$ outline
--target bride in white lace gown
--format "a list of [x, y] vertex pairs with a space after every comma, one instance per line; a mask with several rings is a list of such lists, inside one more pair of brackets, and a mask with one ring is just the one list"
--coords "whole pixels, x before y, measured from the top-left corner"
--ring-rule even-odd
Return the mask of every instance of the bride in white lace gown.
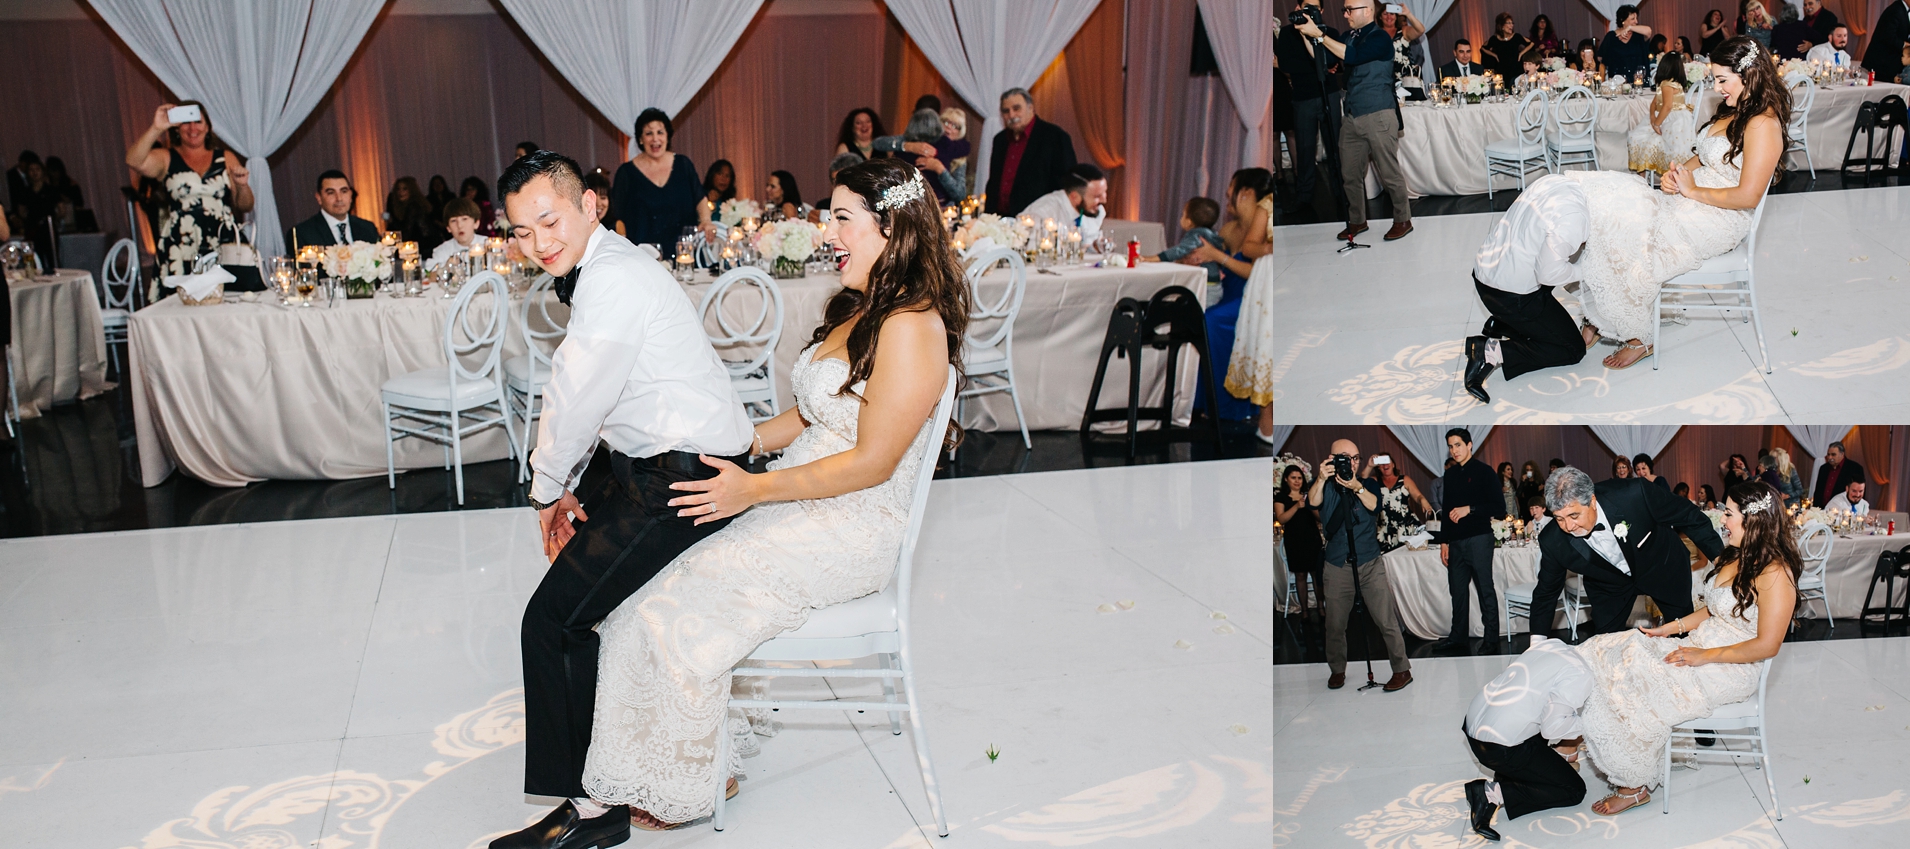
[[1660, 774], [1662, 752], [1672, 727], [1708, 716], [1716, 708], [1755, 696], [1761, 661], [1777, 654], [1791, 620], [1801, 559], [1774, 490], [1762, 482], [1751, 482], [1731, 488], [1724, 509], [1725, 548], [1705, 580], [1701, 607], [1686, 617], [1655, 628], [1604, 634], [1589, 639], [1576, 649], [1592, 669], [1595, 685], [1581, 712], [1585, 748], [1592, 762], [1614, 785], [1615, 793], [1592, 806], [1594, 811], [1608, 816], [1649, 801], [1648, 787]]
[[968, 290], [933, 198], [913, 167], [894, 160], [875, 160], [838, 174], [827, 241], [836, 254], [844, 288], [826, 307], [825, 321], [790, 373], [797, 407], [759, 426], [753, 452], [784, 451], [760, 476], [729, 465], [713, 480], [674, 485], [688, 494], [669, 502], [703, 521], [739, 514], [730, 525], [691, 548], [603, 621], [595, 718], [582, 784], [593, 800], [606, 805], [628, 804], [636, 826], [655, 830], [708, 815], [719, 776], [729, 777], [731, 766], [713, 764], [717, 733], [725, 733], [731, 669], [770, 638], [804, 624], [812, 610], [877, 592], [891, 579], [909, 516], [913, 488], [927, 441], [944, 437], [929, 430], [950, 363], [957, 365], [969, 308]]
[[1785, 127], [1790, 117], [1790, 99], [1769, 53], [1748, 37], [1727, 40], [1711, 57], [1713, 80], [1725, 103], [1698, 134], [1695, 158], [1672, 165], [1656, 191], [1635, 174], [1607, 171], [1572, 171], [1564, 174], [1582, 183], [1591, 216], [1590, 236], [1580, 262], [1586, 346], [1601, 338], [1624, 340], [1621, 350], [1603, 360], [1608, 368], [1625, 368], [1646, 356], [1656, 317], [1652, 313], [1660, 285], [1734, 248], [1749, 231], [1751, 215], [1781, 166]]

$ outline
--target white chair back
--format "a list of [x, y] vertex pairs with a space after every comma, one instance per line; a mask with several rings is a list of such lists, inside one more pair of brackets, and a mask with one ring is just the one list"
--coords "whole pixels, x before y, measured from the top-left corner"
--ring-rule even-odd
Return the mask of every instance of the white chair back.
[[1520, 141], [1522, 145], [1536, 146], [1542, 144], [1546, 126], [1550, 102], [1547, 93], [1544, 89], [1535, 88], [1521, 99], [1517, 113], [1517, 123]]
[[[752, 267], [738, 267], [720, 276], [705, 295], [699, 307], [699, 314], [711, 344], [721, 353], [724, 348], [755, 346], [760, 349], [749, 359], [741, 361], [723, 360], [732, 377], [748, 376], [762, 370], [774, 387], [774, 354], [784, 325], [785, 307], [779, 285], [765, 271]], [[734, 294], [745, 289], [756, 289], [757, 300], [753, 317], [747, 308], [739, 310], [739, 316], [733, 316], [724, 306]], [[711, 312], [715, 314], [715, 329], [711, 330]]]
[[909, 603], [915, 553], [926, 511], [926, 506], [937, 459], [944, 446], [948, 426], [953, 414], [956, 394], [962, 377], [951, 364], [946, 370], [946, 381], [932, 419], [928, 438], [923, 449], [919, 474], [913, 490], [908, 524], [898, 559], [896, 575], [898, 628], [907, 634]]
[[[456, 398], [455, 385], [458, 380], [492, 380], [501, 384], [500, 357], [510, 312], [507, 282], [499, 273], [487, 270], [472, 276], [459, 291], [446, 321], [443, 344], [448, 363], [448, 375], [454, 391], [450, 397]], [[476, 317], [472, 305], [477, 295], [486, 290], [492, 295], [488, 316]], [[479, 365], [475, 369], [464, 366], [463, 357], [475, 353], [483, 349]]]
[[1592, 91], [1585, 86], [1576, 85], [1568, 88], [1550, 109], [1553, 127], [1559, 139], [1569, 141], [1589, 141], [1595, 129], [1598, 110], [1598, 103]]
[[1787, 134], [1793, 139], [1802, 139], [1805, 135], [1809, 115], [1818, 89], [1814, 81], [1807, 73], [1791, 73], [1784, 80], [1786, 87], [1790, 89], [1792, 98], [1792, 110], [1790, 123], [1787, 127]]
[[[551, 316], [549, 292], [555, 280], [548, 274], [540, 274], [528, 288], [522, 307], [518, 312], [520, 330], [533, 365], [552, 366], [551, 353], [543, 347], [543, 343], [556, 339], [561, 339], [566, 333], [565, 323], [560, 323]], [[534, 330], [531, 320], [533, 309], [542, 318], [541, 324], [548, 330]], [[527, 373], [534, 378], [537, 371], [533, 368]]]
[[137, 287], [139, 272], [137, 247], [131, 238], [121, 238], [110, 248], [102, 265], [100, 281], [104, 294], [103, 308], [131, 310], [134, 292]]
[[[970, 263], [966, 271], [973, 301], [968, 342], [977, 348], [992, 348], [1011, 338], [1013, 325], [1021, 307], [1027, 284], [1027, 274], [1024, 260], [1019, 252], [1004, 247], [991, 250]], [[982, 295], [981, 283], [987, 272], [1003, 260], [1008, 262], [1010, 272], [1008, 284], [993, 302], [986, 302]]]
[[1821, 522], [1811, 522], [1806, 524], [1798, 543], [1803, 560], [1803, 572], [1805, 576], [1812, 576], [1822, 579], [1834, 542], [1834, 537], [1829, 527]]

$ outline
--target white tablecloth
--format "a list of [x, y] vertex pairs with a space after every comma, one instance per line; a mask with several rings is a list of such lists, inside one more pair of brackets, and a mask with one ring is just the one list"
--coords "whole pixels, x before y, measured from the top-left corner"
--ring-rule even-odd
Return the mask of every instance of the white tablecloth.
[[[1834, 618], [1856, 618], [1861, 612], [1865, 595], [1869, 590], [1878, 555], [1886, 549], [1895, 550], [1910, 546], [1910, 536], [1899, 523], [1897, 535], [1861, 535], [1849, 537], [1834, 537], [1825, 577], [1830, 610]], [[1895, 602], [1902, 603], [1905, 594], [1906, 582], [1898, 580]], [[1883, 591], [1881, 586], [1872, 602], [1873, 606], [1883, 606]], [[1822, 616], [1822, 609], [1815, 601], [1809, 604], [1811, 615]]]
[[[380, 298], [298, 310], [259, 303], [187, 308], [171, 297], [133, 315], [129, 372], [133, 377], [134, 410], [144, 485], [158, 485], [177, 467], [213, 485], [238, 486], [263, 479], [344, 479], [385, 473], [380, 385], [391, 376], [443, 364], [442, 328], [451, 300]], [[1135, 269], [1065, 269], [1054, 275], [1031, 273], [1015, 333], [1015, 372], [1029, 429], [1078, 428], [1112, 305], [1122, 297], [1146, 298], [1167, 285], [1183, 285], [1203, 295], [1203, 272], [1195, 267], [1155, 263]], [[776, 348], [778, 393], [789, 404], [789, 368], [822, 317], [823, 304], [841, 285], [835, 276], [778, 281], [785, 300], [785, 330]], [[1014, 408], [1005, 394], [968, 400], [963, 425], [978, 430], [1015, 430]], [[401, 469], [441, 465], [442, 449], [420, 439], [399, 440], [395, 464]], [[501, 429], [475, 435], [463, 446], [466, 462], [504, 458], [508, 452]], [[1102, 406], [1121, 406], [1126, 400], [1125, 361], [1115, 360], [1103, 390]], [[1194, 364], [1184, 357], [1177, 412], [1184, 416], [1191, 404]], [[1159, 362], [1150, 355], [1142, 386], [1157, 400], [1164, 378]], [[514, 322], [507, 336], [506, 357], [524, 352], [524, 345]], [[697, 281], [683, 286], [692, 304], [700, 303], [709, 283]], [[983, 297], [995, 286], [1000, 273], [984, 279]], [[563, 321], [563, 308], [553, 307], [553, 317]]]
[[91, 273], [77, 269], [63, 269], [29, 280], [9, 280], [12, 315], [12, 358], [20, 413], [23, 418], [37, 417], [54, 404], [92, 397], [113, 387], [106, 379], [106, 352], [101, 315]]
[[[1382, 556], [1395, 597], [1395, 605], [1402, 628], [1424, 639], [1436, 639], [1446, 636], [1450, 628], [1451, 606], [1446, 567], [1440, 562], [1438, 545], [1421, 550], [1397, 549]], [[1540, 549], [1534, 546], [1494, 549], [1494, 588], [1502, 598], [1506, 588], [1517, 584], [1536, 582]], [[1482, 613], [1474, 589], [1470, 603], [1470, 635], [1476, 637], [1484, 634]], [[1502, 637], [1515, 632], [1499, 610], [1495, 609], [1488, 614], [1500, 620], [1497, 631]], [[1562, 608], [1554, 617], [1554, 627], [1563, 628], [1566, 623]], [[1526, 631], [1523, 619], [1518, 621], [1520, 632]]]
[[[1449, 108], [1414, 105], [1401, 107], [1405, 131], [1398, 151], [1412, 196], [1484, 194], [1487, 190], [1484, 151], [1486, 144], [1516, 137], [1516, 101]], [[1910, 86], [1880, 83], [1869, 87], [1836, 86], [1819, 89], [1806, 127], [1812, 160], [1819, 170], [1838, 168], [1858, 109], [1862, 102], [1879, 100], [1892, 93], [1910, 100]], [[1650, 96], [1598, 100], [1599, 114], [1595, 135], [1601, 167], [1620, 171], [1628, 166], [1626, 136], [1632, 127], [1649, 120]], [[1715, 112], [1720, 99], [1715, 91], [1706, 90], [1695, 110], [1700, 124]], [[1801, 170], [1807, 166], [1802, 152], [1792, 154], [1787, 167]], [[1516, 188], [1515, 179], [1498, 177], [1495, 188]]]

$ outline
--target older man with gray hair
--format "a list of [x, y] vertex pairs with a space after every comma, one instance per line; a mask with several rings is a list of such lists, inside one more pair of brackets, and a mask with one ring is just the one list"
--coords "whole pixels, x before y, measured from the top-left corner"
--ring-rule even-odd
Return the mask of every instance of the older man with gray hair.
[[1691, 557], [1678, 535], [1686, 536], [1707, 558], [1716, 559], [1724, 545], [1708, 518], [1689, 501], [1677, 497], [1667, 489], [1640, 478], [1611, 479], [1594, 484], [1588, 474], [1570, 465], [1552, 472], [1544, 487], [1545, 505], [1555, 520], [1539, 532], [1540, 562], [1531, 605], [1531, 632], [1534, 638], [1550, 635], [1557, 603], [1568, 572], [1581, 574], [1591, 609], [1590, 629], [1594, 635], [1625, 630], [1637, 596], [1650, 595], [1667, 620], [1692, 613]]
[[985, 212], [1016, 216], [1035, 200], [1060, 188], [1069, 171], [1077, 162], [1071, 137], [1064, 129], [1037, 117], [1031, 94], [1025, 89], [1013, 88], [1003, 93], [1000, 102], [1000, 114], [1005, 128], [996, 134], [992, 142], [989, 172], [985, 188]]

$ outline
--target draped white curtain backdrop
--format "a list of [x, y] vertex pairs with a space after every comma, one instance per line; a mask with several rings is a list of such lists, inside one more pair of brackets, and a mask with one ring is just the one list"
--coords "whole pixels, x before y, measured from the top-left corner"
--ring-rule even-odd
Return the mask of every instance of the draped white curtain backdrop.
[[1435, 51], [1430, 40], [1430, 33], [1453, 7], [1455, 0], [1404, 0], [1404, 4], [1426, 29], [1420, 39], [1421, 52], [1425, 55], [1421, 70], [1423, 79], [1429, 86], [1438, 84], [1437, 67], [1450, 59], [1450, 52], [1442, 53]]
[[1814, 461], [1809, 475], [1803, 481], [1808, 490], [1815, 491], [1817, 470], [1825, 463], [1824, 457], [1831, 442], [1841, 441], [1853, 427], [1852, 425], [1786, 425], [1786, 428], [1805, 450], [1812, 454]]
[[294, 133], [332, 86], [384, 4], [384, 0], [256, 0], [237, 4], [212, 0], [91, 0], [93, 7], [122, 40], [174, 94], [203, 102], [213, 129], [231, 150], [245, 156], [255, 204], [252, 214], [260, 255], [271, 256], [285, 252], [268, 157]]
[[885, 0], [900, 25], [949, 84], [986, 119], [978, 134], [972, 126], [968, 134], [975, 151], [974, 184], [979, 188], [988, 182], [993, 137], [1004, 128], [999, 115], [999, 96], [1010, 88], [1032, 86], [1099, 4], [1100, 0]]
[[1199, 6], [1221, 75], [1246, 131], [1241, 167], [1252, 167], [1272, 160], [1263, 147], [1270, 140], [1261, 136], [1259, 129], [1271, 104], [1273, 77], [1267, 71], [1273, 64], [1274, 3], [1263, 0], [1199, 0]]
[[[1435, 475], [1440, 473], [1449, 454], [1445, 434], [1450, 428], [1444, 425], [1387, 425], [1388, 429], [1412, 452], [1415, 458]], [[1467, 428], [1471, 435], [1475, 454], [1485, 441], [1494, 426], [1488, 425], [1474, 425]]]
[[1277, 454], [1295, 429], [1296, 425], [1284, 425], [1276, 424], [1272, 433], [1272, 449]]
[[645, 108], [656, 107], [674, 118], [719, 67], [760, 7], [763, 0], [576, 0], [561, 4], [527, 0], [499, 0], [552, 65], [614, 126], [633, 135], [627, 155], [635, 155], [634, 121]]
[[[1633, 458], [1640, 453], [1651, 455], [1654, 459], [1676, 435], [1680, 429], [1680, 425], [1586, 425], [1615, 454]], [[1657, 469], [1654, 464], [1654, 473], [1661, 474]]]

